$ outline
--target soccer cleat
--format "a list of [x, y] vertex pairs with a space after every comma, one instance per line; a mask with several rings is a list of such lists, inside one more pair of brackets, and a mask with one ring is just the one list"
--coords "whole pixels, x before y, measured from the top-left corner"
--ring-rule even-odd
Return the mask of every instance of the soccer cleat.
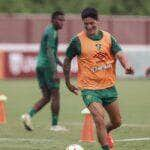
[[60, 131], [68, 131], [66, 128], [59, 125], [53, 125], [55, 126], [51, 126], [50, 130], [53, 131], [57, 131], [55, 132]]
[[109, 147], [112, 148], [114, 147], [114, 141], [111, 135], [109, 134], [108, 133], [107, 138]]
[[26, 113], [25, 115], [24, 113], [21, 117], [23, 123], [26, 130], [31, 131], [33, 130], [33, 128], [30, 115]]

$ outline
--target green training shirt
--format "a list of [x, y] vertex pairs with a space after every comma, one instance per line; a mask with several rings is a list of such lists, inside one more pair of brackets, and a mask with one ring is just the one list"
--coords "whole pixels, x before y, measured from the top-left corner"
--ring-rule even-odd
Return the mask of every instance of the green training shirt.
[[56, 65], [58, 58], [57, 54], [58, 40], [58, 33], [54, 26], [52, 25], [48, 25], [50, 26], [47, 26], [43, 34], [41, 41], [40, 49], [37, 59], [37, 67], [43, 67], [47, 68], [47, 67], [53, 70], [56, 70], [56, 66], [58, 65]]
[[[79, 39], [76, 35], [75, 37], [73, 37], [68, 47], [66, 52], [66, 56], [70, 58], [71, 59], [77, 55], [80, 56], [81, 52], [81, 44]], [[122, 50], [121, 46], [120, 45], [112, 35], [111, 38], [111, 45], [112, 43], [111, 48], [111, 52], [115, 55], [117, 52]], [[100, 30], [99, 34], [95, 35], [91, 37], [89, 37], [90, 39], [95, 40], [101, 40], [103, 36], [103, 34]]]

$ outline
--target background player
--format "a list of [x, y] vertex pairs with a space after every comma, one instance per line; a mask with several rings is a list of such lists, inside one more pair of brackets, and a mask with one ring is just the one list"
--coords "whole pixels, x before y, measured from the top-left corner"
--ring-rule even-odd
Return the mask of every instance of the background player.
[[59, 87], [60, 81], [57, 75], [57, 64], [59, 64], [62, 68], [62, 64], [57, 55], [58, 37], [58, 30], [62, 29], [64, 21], [65, 21], [64, 14], [62, 11], [57, 11], [52, 14], [51, 19], [52, 24], [47, 26], [42, 37], [41, 42], [40, 50], [37, 59], [37, 64], [36, 69], [37, 77], [42, 94], [42, 98], [37, 102], [35, 104], [28, 112], [23, 115], [22, 116], [22, 120], [24, 125], [26, 129], [30, 131], [34, 129], [31, 122], [31, 118], [40, 110], [51, 100], [52, 123], [51, 131], [52, 130], [57, 131], [62, 130], [66, 130], [65, 128], [58, 125], [58, 118], [60, 107], [60, 98]]

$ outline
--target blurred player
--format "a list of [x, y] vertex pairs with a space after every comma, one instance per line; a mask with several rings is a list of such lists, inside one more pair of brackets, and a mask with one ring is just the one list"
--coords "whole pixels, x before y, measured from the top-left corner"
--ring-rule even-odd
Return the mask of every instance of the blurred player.
[[[92, 8], [87, 8], [82, 11], [81, 15], [84, 26], [84, 30], [76, 35], [72, 40], [67, 49], [66, 56], [64, 63], [64, 71], [66, 83], [67, 86], [70, 91], [78, 95], [78, 88], [71, 84], [69, 75], [70, 71], [70, 67], [71, 61], [73, 57], [77, 56], [78, 66], [78, 86], [81, 91], [83, 100], [86, 105], [90, 111], [93, 117], [96, 127], [98, 140], [103, 150], [110, 150], [113, 146], [113, 142], [111, 138], [109, 132], [121, 125], [121, 117], [118, 103], [117, 99], [118, 95], [115, 86], [116, 75], [115, 71], [116, 59], [118, 59], [123, 67], [126, 74], [133, 74], [134, 70], [130, 64], [129, 65], [120, 46], [115, 39], [111, 34], [105, 31], [101, 30], [98, 25], [98, 13], [96, 9]], [[110, 120], [107, 124], [105, 124], [104, 117], [104, 108], [108, 113]]]
[[42, 94], [42, 98], [37, 102], [35, 104], [28, 112], [23, 115], [22, 116], [22, 120], [24, 125], [26, 129], [30, 131], [34, 129], [31, 122], [31, 118], [48, 103], [51, 101], [52, 122], [51, 130], [55, 131], [66, 130], [65, 128], [58, 125], [58, 118], [60, 107], [60, 98], [59, 87], [60, 81], [57, 75], [57, 64], [59, 64], [62, 68], [62, 63], [58, 58], [57, 54], [58, 38], [58, 30], [62, 29], [64, 21], [65, 21], [64, 14], [62, 11], [57, 11], [52, 14], [51, 19], [52, 24], [47, 26], [42, 37], [41, 42], [40, 50], [37, 59], [37, 64], [36, 69], [37, 77]]

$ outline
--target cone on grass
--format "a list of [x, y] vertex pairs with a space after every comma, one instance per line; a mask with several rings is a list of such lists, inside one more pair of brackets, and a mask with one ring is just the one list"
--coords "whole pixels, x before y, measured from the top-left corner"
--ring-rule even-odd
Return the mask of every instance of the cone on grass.
[[5, 95], [1, 94], [0, 95], [0, 124], [6, 123], [6, 117], [5, 104], [4, 103], [7, 99], [7, 97]]
[[83, 142], [90, 142], [90, 143], [95, 141], [94, 138], [94, 124], [93, 119], [88, 109], [86, 108], [82, 110], [81, 113], [82, 114], [86, 115], [84, 117], [83, 128], [82, 126], [80, 141]]

